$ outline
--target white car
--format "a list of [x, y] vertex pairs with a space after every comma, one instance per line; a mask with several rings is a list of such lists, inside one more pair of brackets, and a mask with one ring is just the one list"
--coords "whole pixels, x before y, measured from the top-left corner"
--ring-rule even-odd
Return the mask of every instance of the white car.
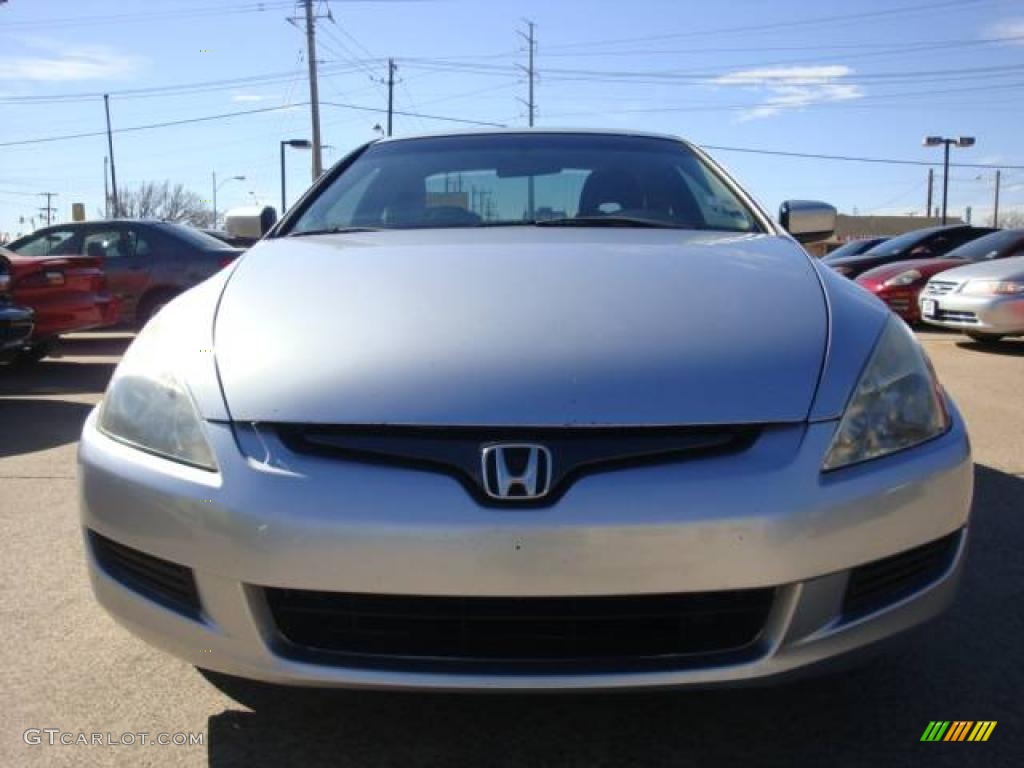
[[930, 280], [920, 295], [919, 300], [922, 320], [931, 324], [961, 330], [974, 340], [982, 342], [995, 342], [1006, 336], [1024, 336], [1024, 255], [1000, 260], [971, 264], [940, 273]]

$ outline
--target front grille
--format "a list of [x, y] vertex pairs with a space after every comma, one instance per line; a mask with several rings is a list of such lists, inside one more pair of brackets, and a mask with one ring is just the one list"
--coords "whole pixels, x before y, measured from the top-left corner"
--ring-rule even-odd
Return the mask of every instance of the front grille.
[[855, 568], [851, 571], [843, 603], [843, 613], [848, 618], [859, 616], [879, 610], [927, 586], [940, 578], [950, 566], [956, 554], [962, 533], [958, 532], [941, 539], [902, 553]]
[[[288, 424], [269, 424], [289, 450], [299, 453], [344, 460], [401, 466], [449, 474], [458, 479], [480, 504], [534, 506], [552, 504], [582, 475], [631, 466], [692, 460], [742, 451], [752, 445], [763, 429], [758, 425], [731, 425], [708, 427], [460, 427]], [[482, 453], [486, 447], [502, 443], [539, 445], [550, 452], [550, 493], [540, 499], [511, 498], [494, 500], [484, 490]]]
[[343, 665], [396, 668], [450, 667], [518, 672], [554, 667], [565, 672], [599, 669], [674, 668], [717, 660], [746, 658], [757, 651], [756, 643], [773, 604], [774, 589], [698, 593], [599, 597], [455, 597], [374, 595], [266, 588], [265, 593], [272, 616], [285, 643], [279, 652], [306, 659], [311, 653], [319, 662]]
[[940, 281], [932, 280], [927, 284], [926, 295], [944, 295], [950, 293], [957, 287], [958, 283], [947, 281]]
[[200, 605], [197, 588], [192, 570], [184, 566], [152, 556], [109, 539], [89, 530], [88, 538], [96, 560], [107, 574], [127, 587], [180, 613], [196, 618], [200, 615]]
[[966, 311], [959, 311], [939, 308], [936, 312], [935, 319], [971, 324], [977, 324], [977, 316], [974, 312]]

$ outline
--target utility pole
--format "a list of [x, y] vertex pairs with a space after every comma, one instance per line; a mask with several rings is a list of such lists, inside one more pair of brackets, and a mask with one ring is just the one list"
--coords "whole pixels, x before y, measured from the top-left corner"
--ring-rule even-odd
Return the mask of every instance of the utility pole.
[[949, 154], [951, 145], [963, 148], [974, 146], [976, 142], [975, 137], [963, 136], [952, 138], [947, 138], [939, 136], [926, 136], [921, 144], [926, 147], [943, 146], [944, 156], [942, 215], [941, 222], [944, 227], [947, 223], [947, 212], [949, 169]]
[[312, 180], [316, 181], [322, 173], [322, 163], [319, 105], [316, 54], [315, 33], [316, 18], [313, 8], [313, 0], [304, 0], [306, 23], [307, 53], [308, 61], [312, 127]]
[[393, 124], [393, 95], [395, 82], [394, 77], [396, 67], [393, 58], [388, 58], [388, 77], [387, 81], [388, 93], [387, 126], [386, 134], [388, 137], [392, 136]]
[[51, 214], [57, 210], [51, 206], [52, 197], [58, 196], [58, 193], [48, 192], [41, 192], [40, 196], [46, 196], [46, 206], [39, 209], [41, 212], [45, 213], [46, 219], [46, 226], [50, 226], [51, 222]]
[[107, 133], [110, 164], [111, 186], [113, 209], [113, 214], [116, 219], [120, 214], [120, 210], [117, 186], [112, 137], [109, 107], [109, 95], [104, 93], [104, 101], [106, 117]]
[[995, 175], [994, 208], [993, 206], [993, 227], [998, 229], [999, 204], [1001, 177], [1001, 170], [997, 169]]
[[931, 215], [933, 196], [934, 168], [929, 168], [928, 171], [927, 194], [927, 201], [925, 215], [927, 218]]
[[520, 65], [516, 65], [526, 72], [528, 80], [528, 98], [525, 103], [528, 109], [528, 125], [533, 128], [535, 120], [535, 100], [534, 96], [535, 78], [535, 53], [536, 49], [535, 30], [535, 23], [526, 19], [527, 28], [527, 32], [518, 31], [517, 33], [526, 41], [528, 48], [528, 64], [525, 68]]
[[109, 157], [105, 156], [104, 159], [104, 218], [107, 219], [110, 217], [110, 201], [108, 183], [108, 171]]

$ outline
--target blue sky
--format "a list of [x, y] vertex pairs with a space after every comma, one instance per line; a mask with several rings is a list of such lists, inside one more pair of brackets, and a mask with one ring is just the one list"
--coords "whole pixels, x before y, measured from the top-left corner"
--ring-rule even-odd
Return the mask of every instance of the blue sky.
[[[513, 125], [525, 125], [524, 46], [517, 34], [528, 17], [537, 24], [537, 125], [635, 128], [677, 134], [702, 144], [928, 161], [940, 159], [940, 151], [919, 145], [924, 134], [975, 135], [977, 147], [954, 151], [954, 161], [1024, 166], [1021, 120], [1024, 113], [1024, 4], [1018, 0], [861, 0], [684, 2], [680, 0], [499, 1], [319, 1], [320, 31], [321, 99], [375, 109], [386, 105], [384, 58], [393, 55], [399, 65], [396, 110]], [[57, 192], [58, 220], [69, 218], [71, 202], [84, 202], [91, 217], [102, 207], [105, 135], [31, 144], [11, 143], [105, 129], [102, 93], [110, 91], [113, 125], [123, 128], [250, 110], [272, 111], [114, 135], [119, 187], [167, 178], [209, 198], [212, 174], [247, 177], [221, 187], [219, 209], [254, 201], [279, 204], [279, 140], [310, 136], [304, 33], [286, 19], [296, 12], [287, 0], [149, 0], [145, 3], [77, 0], [11, 0], [0, 7], [0, 232], [22, 232], [43, 203], [37, 192]], [[848, 213], [923, 213], [927, 168], [713, 152], [770, 211], [788, 197], [825, 199]], [[324, 105], [322, 121], [326, 165], [373, 136], [383, 114]], [[991, 216], [993, 170], [954, 168], [950, 175], [950, 210], [957, 215], [970, 204], [976, 223]], [[310, 182], [309, 152], [289, 152], [288, 196], [292, 201]], [[1024, 169], [1004, 171], [1001, 209], [1024, 209]], [[445, 129], [457, 124], [398, 114], [395, 134]], [[155, 92], [158, 87], [210, 84]]]

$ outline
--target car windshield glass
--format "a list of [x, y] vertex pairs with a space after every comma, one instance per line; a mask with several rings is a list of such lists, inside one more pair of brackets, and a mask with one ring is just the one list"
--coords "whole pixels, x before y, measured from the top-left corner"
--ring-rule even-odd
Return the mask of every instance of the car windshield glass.
[[1007, 230], [995, 232], [971, 241], [954, 249], [942, 258], [976, 261], [983, 261], [1007, 255], [1018, 247], [1024, 244], [1024, 231]]
[[872, 245], [866, 245], [862, 240], [854, 240], [843, 245], [830, 252], [827, 256], [830, 259], [836, 259], [859, 254], [867, 250]]
[[901, 253], [926, 242], [939, 233], [942, 230], [915, 230], [880, 243], [866, 251], [864, 255], [889, 255]]
[[761, 231], [754, 214], [692, 150], [678, 141], [646, 137], [578, 134], [493, 134], [400, 140], [372, 145], [313, 200], [284, 234], [297, 234], [353, 228], [417, 228], [531, 225], [544, 221], [553, 226], [656, 226], [748, 232]]
[[198, 249], [207, 251], [216, 250], [236, 250], [236, 248], [214, 237], [196, 229], [183, 225], [174, 225], [169, 227], [164, 231]]

